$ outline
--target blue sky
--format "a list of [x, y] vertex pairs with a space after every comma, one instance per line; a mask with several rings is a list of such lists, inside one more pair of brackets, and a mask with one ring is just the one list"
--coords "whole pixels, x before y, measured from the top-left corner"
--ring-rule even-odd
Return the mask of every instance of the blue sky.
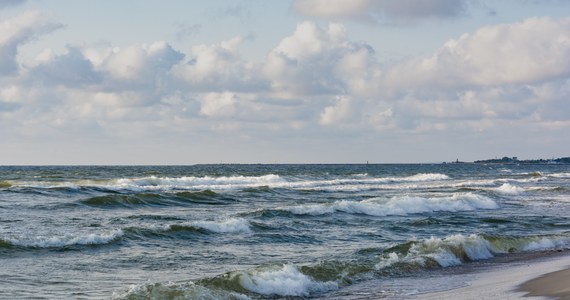
[[270, 1], [254, 0], [212, 1], [85, 1], [0, 0], [0, 164], [147, 164], [256, 163], [438, 162], [459, 159], [468, 161], [506, 155], [528, 158], [569, 156], [570, 142], [566, 137], [570, 127], [570, 2], [521, 0], [499, 1], [469, 0], [311, 0]]

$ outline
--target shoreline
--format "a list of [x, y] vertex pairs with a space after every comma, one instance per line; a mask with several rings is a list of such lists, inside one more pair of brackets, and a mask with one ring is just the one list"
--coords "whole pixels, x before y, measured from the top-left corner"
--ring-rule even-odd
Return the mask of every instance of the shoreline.
[[[414, 299], [432, 300], [439, 299], [518, 299], [522, 298], [537, 299], [570, 299], [570, 288], [567, 283], [570, 278], [570, 252], [565, 251], [559, 255], [538, 258], [507, 265], [495, 266], [488, 269], [477, 271], [471, 279], [467, 281], [465, 286], [441, 291], [420, 293], [413, 296]], [[453, 281], [457, 275], [452, 275], [444, 279]]]
[[542, 296], [551, 297], [557, 299], [570, 299], [570, 286], [567, 285], [570, 281], [570, 268], [566, 268], [566, 269], [545, 274], [526, 282], [519, 286], [519, 291], [523, 291], [527, 293], [526, 296]]

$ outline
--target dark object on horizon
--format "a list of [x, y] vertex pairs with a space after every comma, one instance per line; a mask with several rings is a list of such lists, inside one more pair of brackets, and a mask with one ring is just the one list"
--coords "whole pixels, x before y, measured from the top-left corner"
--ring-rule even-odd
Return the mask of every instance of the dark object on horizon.
[[570, 164], [570, 157], [565, 157], [554, 159], [540, 159], [524, 160], [520, 160], [519, 161], [517, 157], [506, 157], [506, 156], [500, 159], [496, 159], [480, 160], [474, 161], [474, 163], [507, 163], [528, 164]]

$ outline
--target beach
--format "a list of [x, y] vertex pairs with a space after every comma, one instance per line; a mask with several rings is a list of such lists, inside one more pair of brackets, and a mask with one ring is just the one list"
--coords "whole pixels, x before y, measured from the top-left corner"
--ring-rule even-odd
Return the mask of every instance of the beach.
[[[416, 299], [428, 300], [431, 299], [519, 299], [523, 298], [536, 299], [570, 299], [570, 286], [568, 285], [570, 277], [570, 256], [567, 252], [559, 255], [555, 254], [551, 256], [539, 258], [507, 265], [495, 266], [491, 269], [475, 274], [471, 281], [465, 282], [466, 286], [454, 289], [417, 295]], [[458, 278], [446, 278], [451, 281], [455, 280]]]

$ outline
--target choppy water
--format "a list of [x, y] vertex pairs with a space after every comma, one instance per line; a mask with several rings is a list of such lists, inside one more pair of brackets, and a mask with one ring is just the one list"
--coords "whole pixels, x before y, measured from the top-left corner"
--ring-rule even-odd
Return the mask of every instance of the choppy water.
[[[501, 256], [568, 248], [570, 244], [570, 165], [494, 165], [448, 164], [444, 165], [217, 165], [146, 167], [0, 167], [0, 298], [157, 299], [247, 299], [293, 297], [357, 297], [359, 285], [396, 278], [427, 277], [437, 270]], [[394, 289], [386, 292], [386, 297], [397, 297], [410, 291]]]

